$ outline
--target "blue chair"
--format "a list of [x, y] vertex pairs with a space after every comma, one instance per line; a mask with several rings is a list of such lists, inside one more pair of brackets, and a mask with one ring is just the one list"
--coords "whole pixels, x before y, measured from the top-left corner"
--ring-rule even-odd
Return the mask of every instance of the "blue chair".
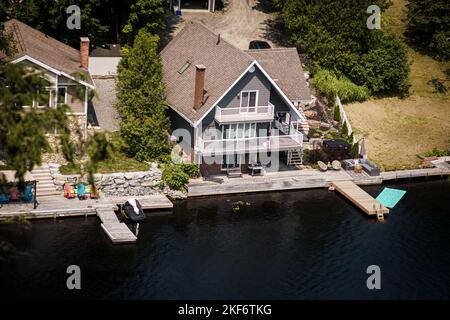
[[9, 203], [10, 198], [9, 197], [8, 195], [4, 194], [0, 194], [0, 204], [5, 204]]
[[86, 191], [86, 185], [83, 183], [79, 183], [77, 187], [77, 195], [79, 199], [79, 200], [83, 200], [87, 198], [88, 197], [88, 193]]
[[33, 199], [33, 187], [31, 185], [27, 185], [24, 190], [21, 196], [22, 200], [22, 201], [27, 202], [31, 202]]

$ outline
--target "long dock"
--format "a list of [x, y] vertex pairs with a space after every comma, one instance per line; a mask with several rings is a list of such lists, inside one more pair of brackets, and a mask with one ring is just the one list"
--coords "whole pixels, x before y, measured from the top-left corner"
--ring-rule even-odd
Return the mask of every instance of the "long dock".
[[341, 181], [337, 182], [333, 182], [331, 185], [333, 188], [344, 196], [357, 206], [368, 215], [377, 215], [378, 219], [381, 220], [385, 217], [383, 215], [389, 213], [389, 209], [385, 207], [379, 202], [358, 186], [351, 181]]

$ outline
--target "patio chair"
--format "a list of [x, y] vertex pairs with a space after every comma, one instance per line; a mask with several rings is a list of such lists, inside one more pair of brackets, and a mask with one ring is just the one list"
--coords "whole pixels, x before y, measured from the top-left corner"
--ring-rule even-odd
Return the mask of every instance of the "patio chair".
[[87, 184], [85, 193], [88, 194], [91, 199], [98, 199], [98, 193], [94, 192], [94, 188], [90, 185], [88, 185]]
[[10, 197], [6, 194], [0, 194], [0, 204], [5, 204], [9, 203], [10, 199]]
[[20, 200], [20, 193], [18, 187], [14, 186], [10, 188], [10, 200], [12, 201], [16, 201]]
[[326, 171], [328, 170], [328, 166], [323, 162], [322, 161], [318, 161], [317, 163], [319, 167], [320, 171]]
[[27, 185], [21, 195], [22, 201], [27, 202], [31, 202], [33, 199], [33, 187], [31, 185]]
[[341, 170], [341, 164], [338, 160], [334, 160], [333, 162], [332, 160], [332, 166], [333, 170], [337, 171]]
[[79, 200], [83, 200], [87, 199], [90, 195], [90, 194], [86, 192], [86, 185], [83, 183], [79, 183], [77, 187], [77, 195]]
[[66, 199], [71, 199], [76, 197], [77, 193], [76, 189], [71, 186], [67, 181], [64, 185], [64, 197], [68, 198]]

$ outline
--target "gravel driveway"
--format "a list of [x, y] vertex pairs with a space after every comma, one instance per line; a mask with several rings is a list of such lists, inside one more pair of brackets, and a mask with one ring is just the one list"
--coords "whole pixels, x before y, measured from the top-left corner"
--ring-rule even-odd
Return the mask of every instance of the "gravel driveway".
[[214, 13], [200, 12], [189, 12], [183, 13], [182, 19], [173, 26], [173, 36], [180, 30], [186, 22], [191, 20], [200, 22], [207, 26], [215, 32], [220, 34], [225, 39], [234, 45], [241, 49], [248, 49], [249, 42], [252, 40], [264, 40], [269, 42], [273, 47], [286, 46], [287, 42], [274, 27], [274, 23], [269, 0], [228, 0], [228, 3], [223, 11]]

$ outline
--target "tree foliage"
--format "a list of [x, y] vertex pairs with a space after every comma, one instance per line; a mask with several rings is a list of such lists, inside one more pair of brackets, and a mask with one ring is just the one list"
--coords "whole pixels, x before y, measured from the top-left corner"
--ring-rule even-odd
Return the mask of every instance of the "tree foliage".
[[[80, 0], [76, 1], [68, 0], [29, 0], [25, 1], [5, 0], [6, 17], [15, 18], [59, 40], [76, 48], [79, 48], [79, 37], [88, 36], [92, 42], [97, 44], [110, 43], [133, 43], [134, 37], [140, 28], [144, 28], [150, 32], [157, 33], [164, 25], [164, 14], [168, 6], [168, 0]], [[66, 13], [66, 9], [71, 5], [78, 5], [81, 10], [81, 29], [69, 30], [66, 25], [66, 21], [70, 14]]]
[[369, 16], [366, 11], [370, 5], [377, 5], [383, 10], [388, 7], [390, 1], [384, 0], [298, 0], [282, 1], [278, 0], [274, 3], [282, 10], [282, 17], [288, 29], [291, 33], [291, 38], [300, 50], [305, 53], [311, 61], [314, 68], [321, 68], [329, 70], [339, 77], [345, 75], [355, 84], [369, 88], [373, 94], [405, 94], [409, 88], [407, 83], [409, 70], [405, 47], [397, 37], [388, 31], [375, 29], [368, 30], [366, 23]]
[[408, 28], [406, 33], [410, 40], [419, 46], [425, 49], [437, 58], [444, 60], [450, 59], [450, 1], [446, 0], [410, 0], [407, 6], [408, 9], [407, 14]]
[[120, 129], [121, 136], [127, 144], [128, 153], [141, 161], [158, 159], [169, 151], [167, 138], [170, 124], [166, 114], [167, 105], [165, 101], [165, 94], [162, 79], [162, 64], [157, 49], [159, 38], [141, 30], [136, 37], [133, 47], [123, 49], [122, 58], [118, 67], [118, 81], [117, 85], [118, 93], [117, 107], [122, 118]]

